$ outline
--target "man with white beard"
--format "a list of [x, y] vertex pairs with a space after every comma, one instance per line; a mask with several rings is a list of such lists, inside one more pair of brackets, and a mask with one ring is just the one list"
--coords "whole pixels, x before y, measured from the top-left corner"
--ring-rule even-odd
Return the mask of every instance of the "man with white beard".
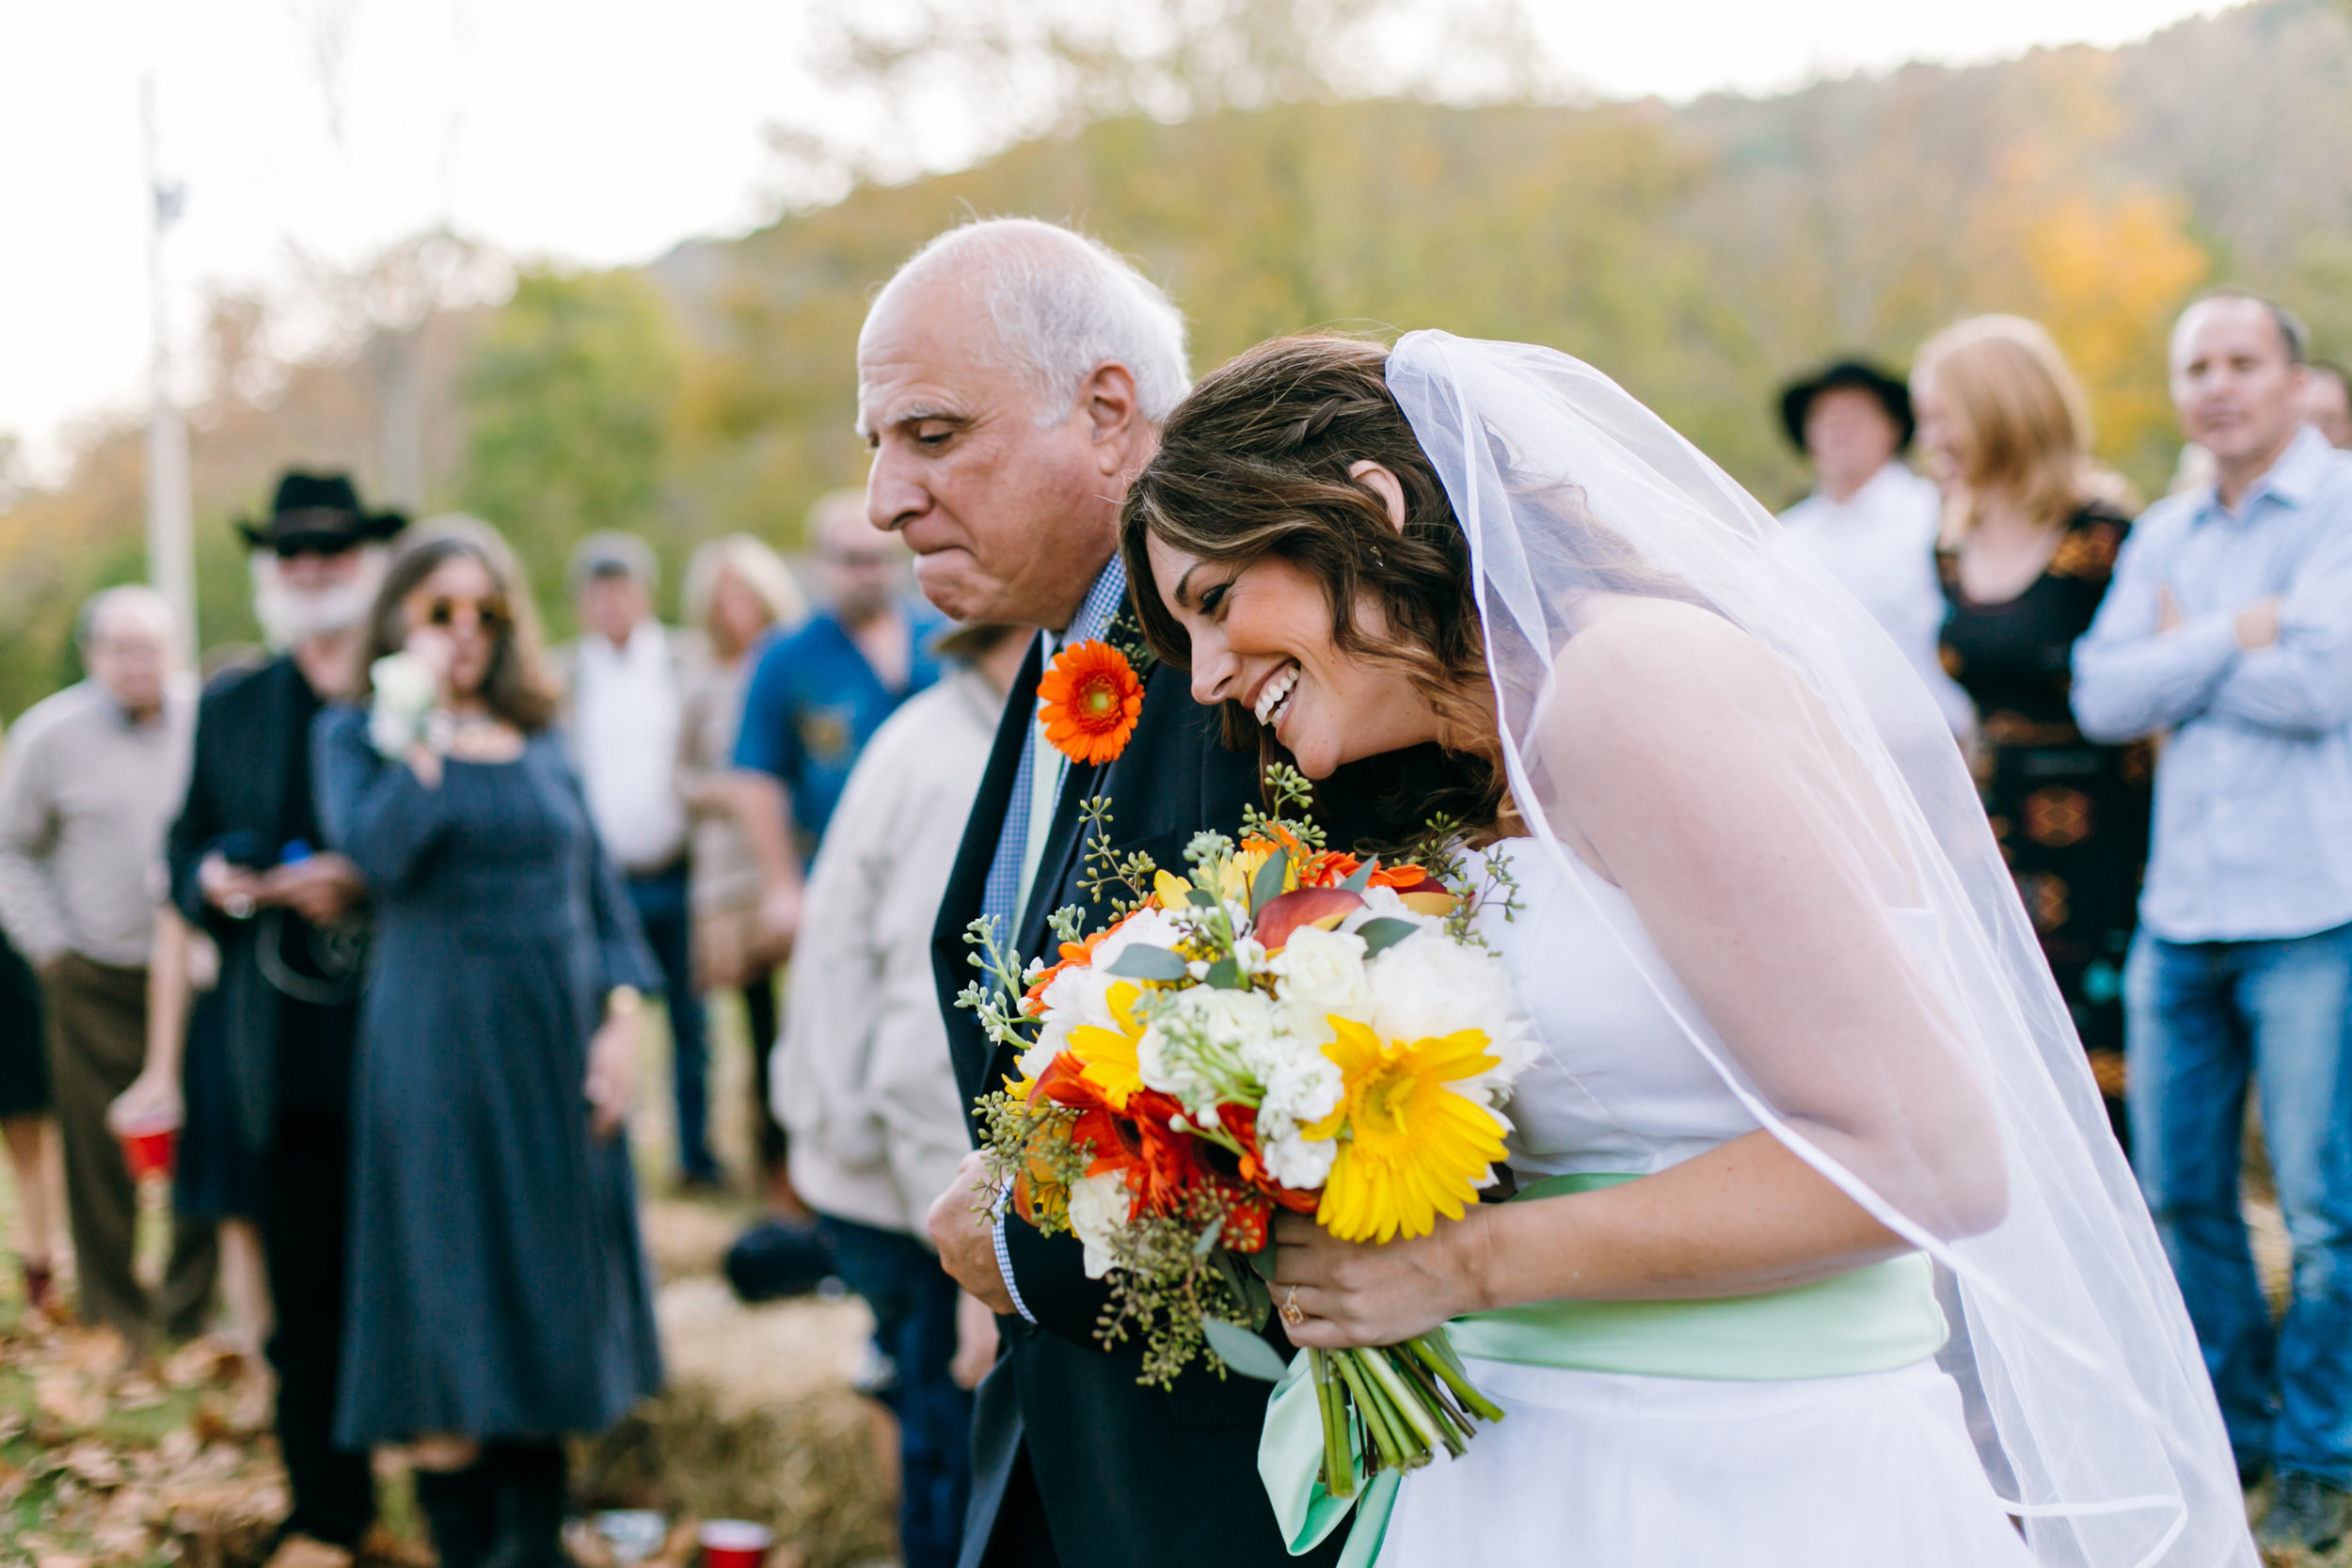
[[[167, 841], [171, 901], [178, 917], [209, 932], [221, 949], [220, 982], [203, 1006], [216, 1010], [221, 1069], [185, 1075], [191, 1092], [217, 1098], [190, 1119], [183, 1160], [248, 1169], [276, 1321], [266, 1352], [278, 1379], [277, 1428], [293, 1497], [272, 1568], [349, 1568], [375, 1515], [368, 1454], [332, 1447], [344, 1282], [350, 1069], [366, 933], [364, 880], [348, 859], [322, 849], [311, 788], [310, 729], [320, 707], [356, 689], [367, 618], [403, 516], [364, 511], [348, 477], [287, 473], [266, 521], [238, 525], [250, 547], [255, 611], [277, 658], [215, 682], [199, 706], [188, 795]], [[140, 1095], [179, 1109], [177, 1063], [152, 1061], [121, 1107]]]

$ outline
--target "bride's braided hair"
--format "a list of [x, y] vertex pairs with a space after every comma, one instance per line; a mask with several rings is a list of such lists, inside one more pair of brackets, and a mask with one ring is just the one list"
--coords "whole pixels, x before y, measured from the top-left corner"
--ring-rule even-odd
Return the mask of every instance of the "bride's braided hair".
[[[1121, 515], [1121, 544], [1145, 638], [1156, 657], [1178, 668], [1189, 667], [1189, 638], [1162, 604], [1144, 546], [1148, 535], [1207, 562], [1241, 568], [1271, 555], [1288, 562], [1326, 587], [1335, 645], [1355, 657], [1395, 667], [1437, 709], [1460, 765], [1446, 785], [1422, 792], [1422, 813], [1442, 812], [1478, 830], [1494, 825], [1503, 811], [1504, 785], [1491, 723], [1474, 697], [1487, 680], [1468, 544], [1432, 467], [1385, 383], [1386, 347], [1359, 339], [1322, 335], [1279, 339], [1258, 346], [1205, 377], [1169, 417], [1157, 455], [1130, 487]], [[1405, 527], [1397, 531], [1378, 495], [1347, 476], [1350, 466], [1369, 458], [1396, 475], [1405, 496]], [[1222, 716], [1228, 743], [1278, 755], [1271, 736], [1238, 702], [1227, 702]], [[1355, 606], [1367, 594], [1381, 609], [1387, 634], [1375, 637], [1359, 626]]]

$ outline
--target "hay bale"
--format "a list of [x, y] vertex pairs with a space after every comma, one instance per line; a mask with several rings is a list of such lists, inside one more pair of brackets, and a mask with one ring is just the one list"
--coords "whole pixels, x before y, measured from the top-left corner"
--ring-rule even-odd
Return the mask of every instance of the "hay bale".
[[676, 1519], [741, 1518], [767, 1525], [811, 1568], [857, 1568], [895, 1551], [895, 1480], [877, 1460], [872, 1403], [839, 1386], [816, 1389], [782, 1403], [733, 1410], [710, 1385], [685, 1381], [644, 1404], [609, 1433], [574, 1445], [575, 1500], [582, 1509], [649, 1508]]

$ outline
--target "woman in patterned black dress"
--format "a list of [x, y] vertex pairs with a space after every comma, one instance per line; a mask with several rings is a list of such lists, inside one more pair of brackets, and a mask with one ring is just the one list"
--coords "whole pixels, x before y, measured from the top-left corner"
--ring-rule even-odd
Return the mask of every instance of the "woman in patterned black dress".
[[403, 649], [433, 670], [441, 694], [422, 735], [373, 735], [368, 710], [330, 707], [314, 721], [315, 784], [326, 837], [368, 877], [376, 918], [355, 1064], [350, 1265], [336, 1435], [344, 1449], [411, 1442], [418, 1493], [443, 1568], [562, 1568], [563, 1433], [602, 1432], [660, 1384], [660, 1363], [623, 1117], [638, 995], [658, 974], [611, 863], [599, 847], [560, 736], [523, 582], [501, 539], [481, 523], [446, 518], [412, 531], [391, 563], [371, 619], [371, 659]]
[[1997, 315], [1962, 323], [1928, 343], [1913, 373], [1921, 445], [1946, 497], [1946, 523], [1936, 560], [1948, 611], [1940, 644], [1946, 668], [1968, 692], [1979, 712], [1977, 770], [1993, 827], [2090, 1059], [2119, 1139], [2124, 1139], [2122, 971], [2134, 929], [2150, 829], [2151, 760], [2144, 747], [2096, 746], [2083, 739], [2070, 710], [2070, 654], [2103, 600], [2128, 524], [2121, 482], [2089, 464], [2086, 401], [2059, 353], [2038, 325]]

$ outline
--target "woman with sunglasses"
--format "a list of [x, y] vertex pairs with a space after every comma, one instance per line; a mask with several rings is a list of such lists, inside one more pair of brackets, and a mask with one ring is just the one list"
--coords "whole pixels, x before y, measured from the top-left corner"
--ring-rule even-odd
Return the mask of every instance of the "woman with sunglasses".
[[314, 738], [324, 831], [367, 875], [377, 906], [376, 943], [362, 1006], [355, 1099], [353, 1236], [337, 1441], [345, 1448], [410, 1444], [419, 1495], [444, 1568], [472, 1568], [491, 1556], [533, 1568], [562, 1563], [563, 1433], [605, 1429], [660, 1380], [624, 1125], [641, 990], [653, 988], [654, 964], [591, 824], [578, 782], [551, 725], [556, 705], [530, 601], [504, 541], [476, 520], [450, 517], [419, 529], [392, 562], [370, 620], [370, 691], [395, 679], [377, 660], [405, 653], [431, 672], [437, 688], [432, 710], [403, 727], [353, 706], [323, 713]]

